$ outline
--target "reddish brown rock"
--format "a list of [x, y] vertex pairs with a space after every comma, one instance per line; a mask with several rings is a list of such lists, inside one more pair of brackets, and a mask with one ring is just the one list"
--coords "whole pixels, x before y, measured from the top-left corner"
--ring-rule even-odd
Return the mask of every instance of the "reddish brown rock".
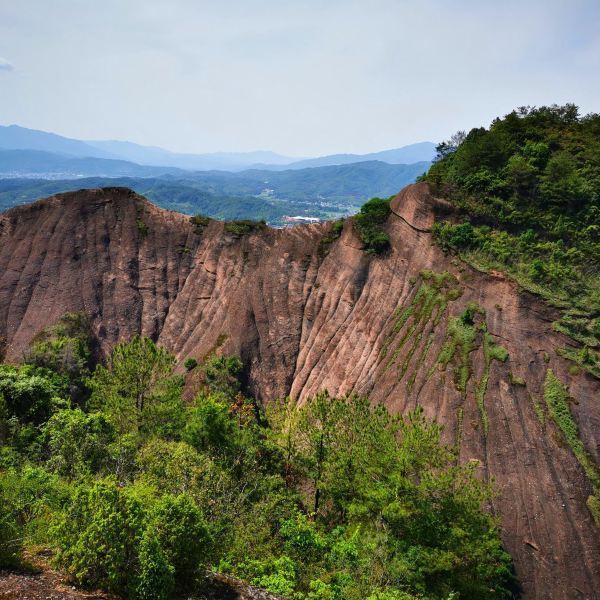
[[[69, 311], [87, 311], [103, 351], [136, 333], [148, 334], [175, 352], [181, 364], [189, 356], [200, 358], [218, 347], [221, 352], [239, 354], [245, 363], [251, 390], [264, 401], [289, 394], [302, 399], [326, 387], [332, 394], [359, 391], [399, 412], [419, 405], [444, 424], [447, 443], [459, 442], [461, 460], [478, 459], [482, 475], [496, 478], [501, 494], [492, 507], [501, 517], [506, 547], [511, 552], [526, 598], [594, 598], [600, 588], [600, 545], [598, 531], [585, 505], [592, 486], [551, 420], [539, 421], [535, 403], [543, 404], [543, 380], [550, 367], [567, 386], [576, 402], [571, 406], [587, 451], [598, 461], [600, 424], [599, 381], [584, 373], [573, 375], [555, 350], [572, 342], [552, 330], [555, 313], [531, 294], [521, 293], [510, 279], [478, 272], [448, 256], [430, 242], [434, 212], [449, 210], [446, 202], [432, 197], [424, 183], [408, 187], [394, 200], [387, 227], [393, 246], [388, 255], [376, 258], [366, 256], [349, 220], [340, 238], [323, 257], [318, 245], [330, 225], [318, 224], [283, 230], [264, 229], [238, 239], [225, 231], [222, 223], [213, 222], [198, 236], [185, 216], [158, 209], [130, 191], [116, 188], [64, 194], [0, 214], [0, 340], [4, 340], [5, 360], [18, 361], [34, 335]], [[470, 302], [482, 306], [490, 338], [508, 351], [509, 360], [486, 362], [481, 331], [468, 357], [466, 389], [458, 391], [456, 381], [457, 356], [443, 369], [436, 361], [447, 337], [449, 319], [462, 313]], [[446, 307], [438, 305], [420, 323], [411, 312], [417, 304], [425, 270], [452, 275]], [[478, 404], [482, 383], [487, 379], [482, 412]]]

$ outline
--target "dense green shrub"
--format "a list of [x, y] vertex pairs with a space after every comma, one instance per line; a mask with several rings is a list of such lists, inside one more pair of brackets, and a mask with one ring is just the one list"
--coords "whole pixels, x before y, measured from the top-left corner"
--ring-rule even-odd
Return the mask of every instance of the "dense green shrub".
[[149, 528], [142, 535], [139, 548], [139, 573], [135, 590], [135, 596], [141, 600], [166, 600], [171, 597], [175, 586], [174, 567], [170, 564], [155, 532]]
[[436, 194], [444, 195], [452, 201], [464, 223], [439, 223], [434, 224], [434, 237], [443, 248], [459, 252], [464, 259], [481, 269], [504, 271], [523, 286], [563, 309], [563, 316], [555, 325], [556, 329], [582, 343], [582, 349], [576, 352], [564, 352], [593, 375], [600, 373], [600, 329], [598, 316], [600, 309], [600, 227], [600, 144], [598, 136], [600, 115], [579, 116], [577, 107], [569, 105], [534, 108], [523, 107], [493, 122], [488, 129], [480, 128], [438, 145], [438, 158], [425, 177]]
[[184, 440], [199, 451], [228, 452], [235, 442], [236, 425], [231, 417], [230, 406], [220, 397], [199, 395], [196, 400], [195, 406], [189, 409], [185, 427], [182, 435]]
[[362, 206], [359, 213], [354, 218], [354, 222], [365, 248], [367, 254], [377, 255], [382, 254], [389, 249], [390, 243], [389, 235], [385, 232], [384, 227], [390, 213], [389, 199], [373, 198]]
[[25, 363], [51, 370], [62, 377], [65, 390], [75, 402], [81, 402], [85, 399], [87, 392], [85, 382], [93, 362], [93, 343], [89, 319], [83, 312], [66, 313], [55, 325], [46, 328], [35, 337], [25, 357]]
[[243, 370], [243, 366], [239, 358], [232, 356], [213, 356], [208, 357], [202, 366], [204, 381], [209, 392], [213, 394], [220, 394], [231, 401], [241, 390], [240, 378]]
[[149, 528], [155, 532], [167, 563], [173, 568], [177, 588], [183, 590], [189, 589], [202, 574], [201, 568], [207, 564], [211, 549], [211, 537], [202, 512], [189, 495], [185, 494], [167, 495], [160, 498], [152, 512]]
[[195, 358], [191, 357], [189, 357], [185, 360], [184, 365], [184, 366], [188, 372], [194, 369], [198, 366], [198, 362]]
[[118, 593], [135, 593], [136, 577], [139, 571], [138, 552], [146, 523], [146, 517], [142, 497], [130, 488], [121, 488], [111, 480], [101, 480], [88, 485], [80, 485], [57, 524], [53, 533], [58, 552], [56, 559], [58, 565], [64, 568], [74, 580], [82, 584], [100, 587]]
[[7, 365], [0, 365], [0, 395], [4, 400], [4, 408], [8, 418], [14, 417], [24, 424], [39, 425], [47, 420], [53, 412], [67, 405], [67, 403], [61, 396], [63, 392], [61, 378], [50, 370], [29, 366], [15, 367]]
[[320, 258], [324, 258], [329, 252], [332, 246], [340, 237], [342, 233], [344, 225], [344, 220], [342, 219], [337, 221], [332, 222], [330, 229], [320, 240], [317, 252]]
[[236, 238], [240, 238], [266, 228], [266, 222], [263, 220], [258, 221], [246, 220], [225, 221], [224, 230]]
[[599, 138], [600, 115], [579, 116], [577, 106], [567, 105], [535, 108], [521, 108], [492, 123], [489, 129], [479, 128], [438, 145], [438, 158], [425, 177], [434, 192], [451, 199], [463, 223], [435, 223], [433, 234], [443, 248], [458, 251], [467, 261], [482, 269], [504, 271], [525, 287], [564, 309], [564, 315], [556, 328], [581, 342], [587, 350], [587, 364], [578, 363], [594, 375], [600, 370], [600, 335], [595, 324], [600, 308], [600, 298], [597, 292], [600, 282], [600, 146]]
[[22, 546], [48, 543], [48, 532], [54, 513], [58, 511], [68, 494], [68, 487], [63, 484], [59, 478], [39, 467], [27, 465], [21, 469], [10, 469], [0, 472], [0, 566], [15, 566], [20, 562]]
[[193, 227], [194, 233], [197, 235], [201, 235], [206, 227], [208, 226], [211, 220], [210, 218], [202, 215], [197, 215], [190, 217], [190, 221]]
[[99, 472], [108, 462], [108, 449], [115, 437], [114, 428], [104, 414], [98, 413], [87, 414], [78, 408], [73, 410], [66, 409], [56, 412], [46, 423], [42, 428], [48, 468], [57, 473], [69, 478]]

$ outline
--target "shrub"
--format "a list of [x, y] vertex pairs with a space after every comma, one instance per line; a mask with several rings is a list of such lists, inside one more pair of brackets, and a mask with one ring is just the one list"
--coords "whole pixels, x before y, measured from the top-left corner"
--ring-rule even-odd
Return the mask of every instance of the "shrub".
[[[587, 346], [600, 347], [600, 333], [594, 331], [593, 321], [598, 313], [597, 297], [600, 247], [597, 226], [599, 216], [600, 182], [598, 134], [600, 116], [594, 113], [580, 118], [576, 105], [561, 106], [523, 107], [493, 121], [489, 128], [477, 128], [458, 138], [461, 143], [445, 142], [439, 145], [438, 158], [425, 177], [434, 192], [443, 195], [450, 200], [465, 223], [435, 223], [433, 230], [435, 240], [444, 248], [457, 250], [465, 260], [479, 269], [504, 271], [523, 287], [542, 296], [565, 311], [557, 326], [561, 331]], [[584, 332], [565, 323], [570, 312], [577, 312], [585, 323]], [[600, 372], [600, 354], [585, 368], [594, 375]]]
[[360, 211], [354, 218], [354, 222], [364, 246], [367, 254], [376, 255], [382, 254], [390, 248], [390, 239], [388, 235], [384, 230], [384, 226], [387, 221], [390, 211], [389, 200], [377, 198], [373, 198], [363, 205]]
[[195, 358], [191, 357], [190, 357], [185, 360], [184, 365], [184, 366], [188, 372], [194, 369], [198, 366], [198, 362]]
[[172, 566], [177, 588], [182, 590], [189, 589], [201, 572], [201, 567], [207, 564], [210, 555], [211, 545], [211, 537], [202, 513], [188, 494], [181, 494], [176, 496], [168, 495], [161, 497], [153, 511], [149, 527], [155, 533], [164, 554], [165, 561]]
[[202, 235], [204, 228], [208, 226], [211, 220], [210, 218], [202, 215], [196, 215], [191, 217], [190, 216], [190, 221], [193, 227], [193, 230], [196, 235]]
[[332, 222], [330, 230], [321, 238], [319, 243], [318, 250], [318, 254], [320, 258], [324, 258], [329, 252], [332, 246], [335, 242], [341, 235], [343, 230], [344, 224], [344, 219]]
[[25, 356], [25, 363], [51, 370], [64, 378], [65, 391], [69, 393], [72, 399], [77, 402], [83, 401], [87, 395], [85, 381], [89, 374], [89, 370], [92, 365], [93, 355], [92, 347], [93, 342], [89, 319], [84, 313], [80, 312], [67, 313], [54, 325], [46, 328], [34, 338], [28, 352]]
[[146, 521], [142, 500], [130, 488], [119, 488], [113, 481], [96, 481], [89, 486], [82, 485], [78, 487], [54, 529], [54, 539], [59, 551], [55, 561], [68, 572], [75, 581], [81, 584], [100, 587], [116, 593], [134, 594], [137, 582], [136, 578], [139, 573], [138, 552]]
[[212, 356], [207, 359], [202, 368], [205, 383], [209, 393], [222, 395], [232, 401], [241, 390], [241, 378], [243, 367], [241, 360], [237, 357], [233, 356]]
[[144, 240], [147, 237], [148, 233], [148, 227], [145, 223], [140, 217], [136, 221], [138, 231], [140, 240]]
[[182, 428], [183, 408], [181, 398], [182, 378], [174, 375], [175, 357], [148, 338], [136, 336], [129, 342], [119, 344], [114, 348], [108, 366], [98, 365], [88, 384], [92, 391], [90, 403], [93, 408], [102, 409], [106, 414], [111, 422], [120, 433], [137, 432], [144, 434], [156, 433], [174, 436]]
[[258, 221], [246, 220], [233, 220], [225, 223], [224, 228], [226, 232], [230, 234], [235, 238], [240, 238], [266, 228], [266, 222], [263, 220]]
[[196, 449], [202, 451], [211, 451], [217, 453], [226, 453], [231, 449], [235, 439], [236, 426], [231, 414], [229, 405], [218, 397], [199, 395], [196, 400], [196, 405], [188, 410], [185, 428], [183, 432], [183, 439]]
[[42, 430], [48, 461], [47, 465], [52, 470], [61, 475], [71, 478], [100, 471], [107, 463], [109, 445], [114, 441], [115, 435], [114, 429], [106, 417], [102, 413], [87, 414], [78, 409], [73, 410], [65, 409], [55, 413], [44, 426]]
[[136, 597], [142, 600], [166, 600], [171, 597], [175, 585], [174, 568], [169, 562], [157, 536], [152, 530], [148, 528], [142, 536], [139, 548], [139, 574], [135, 592]]
[[47, 420], [53, 412], [67, 405], [66, 401], [60, 397], [62, 391], [60, 378], [49, 370], [29, 366], [15, 367], [0, 364], [0, 394], [4, 399], [4, 408], [8, 417], [15, 417], [22, 423], [30, 423], [34, 425], [39, 425]]
[[32, 544], [48, 545], [49, 540], [48, 529], [54, 513], [65, 499], [67, 490], [57, 477], [39, 467], [26, 466], [21, 470], [11, 470], [0, 472], [0, 566], [15, 566], [20, 562], [22, 547]]

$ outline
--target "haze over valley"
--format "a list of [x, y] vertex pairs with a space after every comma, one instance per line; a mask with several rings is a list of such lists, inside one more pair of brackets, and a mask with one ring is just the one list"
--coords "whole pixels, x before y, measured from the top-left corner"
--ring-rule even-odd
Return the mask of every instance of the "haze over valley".
[[199, 155], [183, 155], [127, 142], [85, 142], [13, 125], [0, 128], [0, 209], [32, 201], [59, 191], [108, 186], [127, 186], [148, 197], [160, 206], [189, 214], [201, 213], [213, 218], [244, 219], [263, 219], [276, 227], [289, 223], [283, 217], [292, 216], [321, 219], [333, 219], [353, 214], [368, 199], [375, 196], [388, 197], [426, 171], [435, 155], [435, 145], [427, 141], [401, 148], [363, 155], [344, 154], [297, 160], [270, 152], [222, 153]]

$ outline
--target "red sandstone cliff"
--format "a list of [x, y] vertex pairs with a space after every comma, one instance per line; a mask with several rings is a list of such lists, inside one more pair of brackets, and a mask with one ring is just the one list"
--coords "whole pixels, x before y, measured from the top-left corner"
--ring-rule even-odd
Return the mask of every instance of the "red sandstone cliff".
[[[460, 444], [460, 460], [479, 459], [483, 476], [494, 476], [502, 493], [493, 506], [501, 517], [506, 547], [512, 554], [525, 595], [530, 598], [596, 598], [600, 587], [600, 539], [585, 502], [592, 489], [579, 463], [550, 419], [539, 419], [545, 374], [549, 368], [567, 385], [574, 400], [572, 410], [588, 452], [598, 461], [600, 436], [600, 382], [585, 373], [569, 374], [568, 365], [554, 350], [571, 342], [552, 330], [553, 310], [506, 279], [482, 274], [448, 256], [430, 242], [434, 210], [444, 210], [445, 204], [430, 197], [425, 183], [407, 187], [394, 199], [387, 229], [392, 241], [391, 253], [380, 259], [366, 256], [349, 220], [340, 237], [325, 254], [318, 250], [328, 224], [308, 225], [285, 230], [264, 229], [238, 238], [226, 232], [222, 223], [212, 222], [198, 235], [186, 216], [159, 209], [128, 190], [114, 188], [63, 194], [0, 214], [0, 352], [9, 361], [18, 361], [34, 335], [69, 311], [86, 311], [103, 350], [137, 332], [151, 336], [173, 351], [181, 362], [190, 355], [200, 358], [213, 349], [242, 356], [254, 394], [265, 400], [288, 394], [301, 399], [326, 387], [333, 395], [355, 389], [399, 412], [421, 403], [427, 414], [445, 424], [446, 441]], [[488, 336], [478, 329], [470, 347], [441, 359], [441, 350], [451, 344], [451, 322], [472, 302], [486, 311], [476, 316], [478, 326], [486, 323]], [[489, 348], [500, 345], [509, 353], [506, 362], [491, 359]], [[523, 377], [525, 386], [514, 383]]]

